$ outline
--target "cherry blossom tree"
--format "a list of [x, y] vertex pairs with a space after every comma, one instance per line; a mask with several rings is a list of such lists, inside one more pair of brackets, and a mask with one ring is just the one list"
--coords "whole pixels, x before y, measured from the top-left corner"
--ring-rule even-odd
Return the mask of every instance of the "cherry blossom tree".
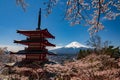
[[[116, 17], [120, 16], [120, 0], [65, 0], [63, 1], [67, 4], [66, 5], [65, 19], [69, 21], [71, 25], [81, 24], [86, 25], [91, 27], [88, 30], [90, 33], [92, 35], [99, 31], [104, 29], [104, 25], [102, 23], [101, 19], [111, 20], [115, 20], [116, 18]], [[46, 6], [46, 9], [47, 15], [51, 13], [53, 8], [57, 5], [57, 3], [61, 2], [63, 0], [46, 0], [48, 1], [43, 1]], [[27, 5], [25, 2], [25, 0], [16, 0], [17, 4], [19, 4], [23, 7], [24, 11]]]

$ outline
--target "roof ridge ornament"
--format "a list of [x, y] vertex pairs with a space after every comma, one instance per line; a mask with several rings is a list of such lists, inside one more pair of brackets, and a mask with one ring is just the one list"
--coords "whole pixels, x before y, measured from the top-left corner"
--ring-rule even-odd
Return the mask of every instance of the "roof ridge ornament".
[[38, 26], [36, 30], [41, 30], [40, 25], [41, 27], [41, 9], [40, 7], [38, 18]]

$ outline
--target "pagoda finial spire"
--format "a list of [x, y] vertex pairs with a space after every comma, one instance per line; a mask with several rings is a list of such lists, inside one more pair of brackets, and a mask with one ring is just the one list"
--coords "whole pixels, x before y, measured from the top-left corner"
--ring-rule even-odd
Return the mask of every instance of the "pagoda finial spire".
[[38, 26], [37, 30], [40, 30], [41, 22], [41, 7], [39, 11], [38, 22]]

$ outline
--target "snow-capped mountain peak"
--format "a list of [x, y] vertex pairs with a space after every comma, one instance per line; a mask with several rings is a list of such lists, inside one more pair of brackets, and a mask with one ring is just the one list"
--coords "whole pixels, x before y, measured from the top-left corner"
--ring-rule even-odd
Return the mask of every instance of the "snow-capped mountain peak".
[[52, 49], [51, 52], [58, 54], [75, 54], [79, 52], [81, 50], [85, 50], [89, 49], [89, 47], [82, 44], [78, 42], [74, 41], [75, 42], [72, 42], [67, 45], [60, 48]]
[[75, 48], [86, 47], [86, 48], [88, 47], [78, 42], [74, 41], [75, 42], [72, 42], [64, 47], [69, 48]]

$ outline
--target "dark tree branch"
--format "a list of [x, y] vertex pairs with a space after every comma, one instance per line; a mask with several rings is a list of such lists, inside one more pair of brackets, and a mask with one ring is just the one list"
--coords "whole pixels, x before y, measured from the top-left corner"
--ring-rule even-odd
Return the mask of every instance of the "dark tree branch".
[[100, 22], [101, 10], [101, 5], [100, 0], [99, 0], [99, 4], [98, 15], [97, 25], [97, 29], [98, 31], [99, 22]]

